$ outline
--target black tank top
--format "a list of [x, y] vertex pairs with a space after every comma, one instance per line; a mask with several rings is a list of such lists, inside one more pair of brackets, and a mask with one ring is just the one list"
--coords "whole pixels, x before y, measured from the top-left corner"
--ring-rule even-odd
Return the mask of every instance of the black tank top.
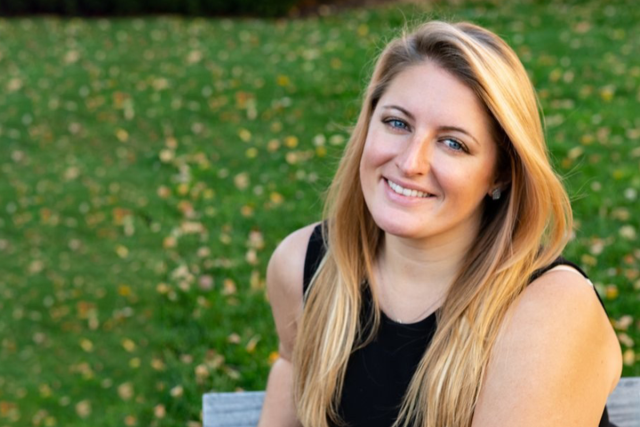
[[[339, 410], [342, 419], [352, 427], [390, 427], [397, 418], [402, 399], [418, 364], [430, 343], [437, 326], [435, 312], [419, 322], [408, 324], [401, 324], [389, 319], [382, 311], [380, 328], [376, 339], [365, 347], [352, 353], [348, 362]], [[305, 295], [314, 274], [325, 253], [320, 224], [314, 230], [309, 241], [304, 268], [303, 288]], [[568, 265], [576, 269], [586, 278], [587, 276], [578, 266], [560, 257], [544, 269], [535, 272], [530, 280], [534, 280], [546, 271], [558, 265]], [[369, 288], [365, 287], [363, 294], [363, 310], [361, 315], [365, 319], [373, 308], [373, 301]], [[617, 427], [610, 423], [606, 406], [598, 427]], [[600, 302], [605, 307], [598, 295]]]

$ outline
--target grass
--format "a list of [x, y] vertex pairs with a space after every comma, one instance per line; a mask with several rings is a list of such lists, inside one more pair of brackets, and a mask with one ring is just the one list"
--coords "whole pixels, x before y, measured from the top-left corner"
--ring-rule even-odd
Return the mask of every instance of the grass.
[[565, 255], [586, 268], [605, 301], [625, 354], [624, 376], [640, 375], [640, 364], [633, 341], [640, 339], [639, 313], [640, 267], [638, 196], [640, 189], [640, 122], [637, 117], [640, 81], [638, 10], [626, 1], [541, 2], [531, 0], [498, 5], [485, 1], [465, 1], [420, 7], [404, 5], [296, 20], [143, 18], [118, 20], [0, 19], [0, 249], [0, 426], [199, 426], [203, 392], [262, 389], [278, 344], [264, 292], [265, 268], [272, 250], [289, 232], [321, 217], [322, 197], [357, 114], [360, 93], [371, 67], [371, 59], [405, 21], [440, 18], [473, 20], [501, 34], [518, 52], [537, 87], [547, 121], [547, 135], [552, 157], [572, 196], [578, 227]]

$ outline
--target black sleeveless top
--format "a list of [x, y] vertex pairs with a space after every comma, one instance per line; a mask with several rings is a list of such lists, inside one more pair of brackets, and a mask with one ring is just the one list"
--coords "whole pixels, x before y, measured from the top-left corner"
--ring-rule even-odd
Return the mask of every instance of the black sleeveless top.
[[[376, 339], [365, 347], [352, 353], [347, 366], [339, 412], [342, 418], [350, 427], [390, 427], [397, 418], [402, 399], [418, 364], [430, 343], [437, 326], [435, 311], [423, 320], [410, 324], [401, 324], [389, 319], [382, 311], [380, 328]], [[303, 288], [305, 295], [314, 274], [325, 252], [320, 224], [314, 230], [309, 241], [304, 268]], [[587, 276], [578, 266], [560, 257], [547, 267], [534, 273], [531, 282], [551, 268], [562, 264], [574, 267], [586, 278]], [[367, 316], [373, 308], [372, 296], [367, 286], [363, 292], [363, 311], [360, 316]], [[606, 406], [598, 427], [617, 427], [609, 421]], [[598, 295], [600, 302], [605, 307]]]

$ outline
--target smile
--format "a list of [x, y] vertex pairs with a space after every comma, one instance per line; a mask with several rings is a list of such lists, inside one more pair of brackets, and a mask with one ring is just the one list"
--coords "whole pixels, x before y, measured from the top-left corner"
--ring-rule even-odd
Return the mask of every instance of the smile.
[[415, 197], [424, 198], [433, 197], [433, 195], [428, 193], [423, 192], [418, 190], [413, 190], [405, 188], [398, 184], [388, 179], [385, 179], [391, 189], [396, 193], [402, 195], [406, 197]]

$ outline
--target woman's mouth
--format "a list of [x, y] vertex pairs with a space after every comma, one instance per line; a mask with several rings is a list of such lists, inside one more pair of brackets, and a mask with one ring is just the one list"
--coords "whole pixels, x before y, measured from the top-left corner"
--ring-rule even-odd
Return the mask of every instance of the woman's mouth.
[[391, 189], [396, 193], [402, 195], [406, 197], [414, 197], [423, 198], [434, 197], [434, 195], [429, 193], [423, 192], [418, 190], [414, 190], [405, 188], [398, 184], [390, 180], [385, 178], [385, 180]]

